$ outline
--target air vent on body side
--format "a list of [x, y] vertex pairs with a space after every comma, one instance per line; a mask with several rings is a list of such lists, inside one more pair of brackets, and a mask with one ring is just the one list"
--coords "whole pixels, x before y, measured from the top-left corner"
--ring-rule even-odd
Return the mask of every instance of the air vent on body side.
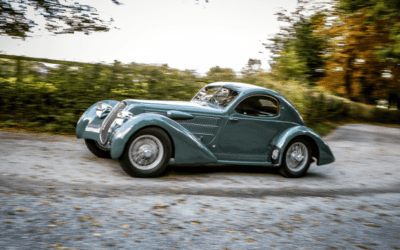
[[203, 143], [207, 143], [211, 141], [215, 136], [217, 132], [221, 119], [216, 117], [195, 116], [194, 119], [176, 121], [178, 122], [184, 127], [190, 131], [197, 136], [201, 138]]

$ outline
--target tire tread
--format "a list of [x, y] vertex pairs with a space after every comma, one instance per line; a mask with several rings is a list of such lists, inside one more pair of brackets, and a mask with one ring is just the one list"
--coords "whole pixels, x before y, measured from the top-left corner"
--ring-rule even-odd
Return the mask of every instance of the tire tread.
[[105, 151], [101, 149], [97, 146], [95, 141], [90, 139], [85, 139], [85, 143], [90, 152], [96, 156], [102, 158], [111, 158], [110, 151]]

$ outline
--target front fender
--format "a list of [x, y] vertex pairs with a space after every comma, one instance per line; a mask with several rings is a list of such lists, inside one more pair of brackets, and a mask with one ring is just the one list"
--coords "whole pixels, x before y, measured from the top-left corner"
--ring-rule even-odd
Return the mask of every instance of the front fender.
[[150, 113], [143, 113], [128, 120], [118, 129], [112, 139], [111, 146], [111, 157], [115, 159], [121, 156], [125, 148], [127, 142], [135, 132], [143, 128], [153, 126], [159, 127], [165, 130], [170, 136], [175, 149], [174, 163], [178, 164], [207, 163], [213, 163], [217, 162], [217, 159], [206, 146], [197, 139], [191, 132], [175, 121], [161, 115]]
[[282, 162], [283, 153], [290, 141], [297, 137], [302, 136], [306, 136], [314, 141], [318, 151], [316, 155], [318, 155], [317, 160], [317, 165], [322, 165], [332, 163], [335, 159], [329, 147], [320, 136], [316, 132], [309, 128], [304, 126], [296, 126], [286, 130], [279, 136], [275, 138], [272, 144], [277, 148], [278, 148], [280, 152], [277, 165], [280, 165]]
[[[97, 106], [98, 103], [96, 103], [86, 110], [80, 118], [77, 123], [76, 130], [76, 137], [79, 138], [83, 138], [95, 140], [100, 142], [99, 135], [100, 130], [102, 123], [105, 119], [99, 119], [96, 114]], [[113, 107], [120, 102], [113, 100], [103, 100], [105, 101], [100, 101], [107, 104]]]

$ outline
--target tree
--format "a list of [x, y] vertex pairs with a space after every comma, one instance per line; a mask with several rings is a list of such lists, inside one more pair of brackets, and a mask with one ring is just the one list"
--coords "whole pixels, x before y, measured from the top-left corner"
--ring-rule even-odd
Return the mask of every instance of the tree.
[[365, 20], [368, 24], [372, 25], [376, 24], [380, 21], [384, 20], [389, 30], [389, 37], [395, 42], [384, 45], [380, 47], [376, 52], [376, 53], [381, 60], [387, 61], [392, 61], [398, 63], [400, 62], [400, 1], [396, 0], [340, 0], [341, 5], [340, 7], [348, 13], [356, 13], [362, 10], [367, 15]]
[[329, 25], [321, 25], [319, 28], [320, 33], [327, 33], [330, 37], [329, 44], [330, 46], [325, 56], [331, 58], [326, 63], [326, 76], [320, 79], [318, 84], [332, 91], [340, 94], [356, 101], [361, 101], [367, 103], [374, 104], [377, 98], [387, 98], [389, 94], [399, 93], [400, 87], [396, 79], [400, 73], [396, 64], [392, 62], [382, 62], [375, 54], [376, 48], [384, 46], [393, 42], [390, 38], [387, 22], [379, 20], [373, 25], [365, 21], [368, 17], [363, 10], [359, 10], [358, 12], [350, 15], [345, 15], [339, 11], [336, 19]]
[[260, 71], [261, 64], [261, 60], [255, 59], [249, 59], [247, 63], [244, 68], [243, 67], [241, 72], [243, 76], [249, 76], [254, 75], [259, 71]]
[[[87, 35], [92, 32], [109, 31], [112, 20], [107, 21], [101, 18], [94, 7], [87, 5], [81, 4], [75, 0], [64, 0], [62, 4], [59, 0], [0, 0], [0, 35], [5, 35], [17, 38], [24, 38], [30, 36], [27, 34], [32, 33], [33, 28], [38, 25], [35, 21], [27, 17], [28, 10], [33, 10], [35, 15], [44, 17], [45, 21], [45, 29], [55, 34], [72, 34], [76, 32], [82, 32]], [[118, 0], [108, 0], [115, 4], [122, 5]], [[208, 0], [204, 1], [208, 4]], [[199, 0], [196, 0], [197, 5]]]
[[263, 44], [273, 53], [271, 65], [271, 69], [285, 78], [306, 78], [308, 82], [313, 84], [324, 74], [323, 71], [325, 58], [321, 56], [324, 52], [326, 45], [327, 37], [315, 36], [314, 30], [323, 15], [321, 13], [325, 12], [324, 5], [317, 4], [310, 6], [315, 1], [303, 0], [298, 0], [298, 6], [294, 12], [287, 14], [283, 11], [276, 13], [279, 21], [285, 22], [279, 33], [274, 35], [269, 44]]
[[259, 70], [261, 66], [261, 60], [255, 59], [249, 59], [247, 65], [247, 67], [251, 69], [253, 71]]
[[[34, 10], [35, 14], [45, 17], [45, 29], [55, 34], [60, 34], [80, 32], [87, 34], [91, 32], [104, 31], [108, 31], [111, 21], [106, 21], [98, 17], [97, 10], [93, 7], [68, 0], [61, 4], [59, 0], [0, 0], [0, 35], [5, 35], [18, 38], [23, 38], [27, 37], [34, 27], [38, 25], [32, 19], [28, 18], [26, 14], [29, 9]], [[115, 0], [110, 0], [116, 4], [121, 4]]]
[[285, 80], [292, 79], [298, 79], [304, 78], [305, 74], [308, 70], [306, 65], [304, 61], [300, 58], [298, 54], [296, 53], [295, 48], [292, 44], [288, 44], [285, 48], [275, 59], [273, 64], [271, 65], [273, 72], [281, 78]]
[[207, 74], [207, 78], [213, 81], [232, 81], [236, 79], [236, 75], [234, 71], [230, 68], [221, 68], [218, 66], [210, 68], [210, 70], [205, 74]]
[[320, 22], [323, 16], [323, 15], [316, 14], [307, 20], [302, 19], [294, 25], [295, 33], [296, 35], [294, 40], [293, 45], [294, 50], [301, 62], [305, 64], [305, 73], [308, 79], [312, 83], [317, 82], [320, 77], [324, 76], [324, 64], [326, 59], [323, 55], [326, 48], [327, 36], [320, 37], [314, 34], [314, 30], [316, 29], [316, 24]]

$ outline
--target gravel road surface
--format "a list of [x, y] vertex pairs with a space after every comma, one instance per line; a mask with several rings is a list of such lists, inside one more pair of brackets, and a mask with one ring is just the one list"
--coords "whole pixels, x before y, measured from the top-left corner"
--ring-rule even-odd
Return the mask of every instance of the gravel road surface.
[[0, 131], [0, 249], [121, 249], [400, 249], [400, 128], [395, 128], [358, 124], [342, 126], [325, 138], [336, 158], [336, 162], [322, 166], [312, 165], [307, 175], [299, 179], [288, 179], [281, 177], [274, 168], [239, 166], [170, 166], [161, 178], [146, 179], [128, 177], [115, 160], [97, 158], [87, 150], [83, 141], [70, 137]]

